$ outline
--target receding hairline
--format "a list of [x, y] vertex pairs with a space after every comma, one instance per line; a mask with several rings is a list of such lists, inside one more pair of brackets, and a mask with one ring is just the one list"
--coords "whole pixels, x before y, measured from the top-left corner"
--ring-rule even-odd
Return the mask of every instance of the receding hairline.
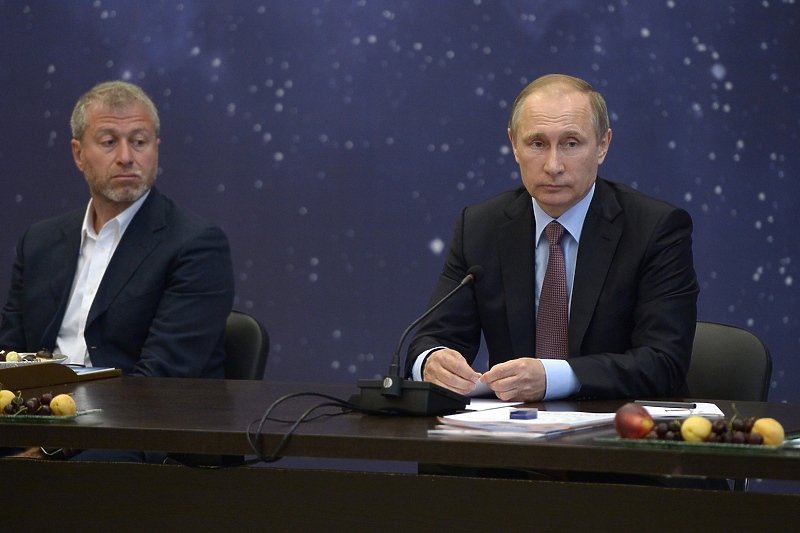
[[516, 135], [516, 129], [519, 123], [522, 108], [528, 97], [535, 93], [543, 92], [547, 90], [563, 90], [563, 92], [578, 92], [587, 95], [589, 101], [592, 121], [598, 141], [605, 135], [610, 126], [606, 104], [602, 96], [587, 82], [579, 78], [562, 74], [549, 74], [536, 79], [525, 87], [516, 98], [509, 118], [508, 127], [512, 133]]
[[86, 131], [87, 114], [88, 108], [93, 105], [112, 110], [124, 109], [136, 105], [142, 105], [151, 117], [157, 138], [160, 133], [160, 122], [157, 110], [152, 101], [142, 89], [130, 83], [121, 81], [111, 81], [98, 84], [80, 97], [73, 111], [70, 122], [73, 138], [80, 141]]

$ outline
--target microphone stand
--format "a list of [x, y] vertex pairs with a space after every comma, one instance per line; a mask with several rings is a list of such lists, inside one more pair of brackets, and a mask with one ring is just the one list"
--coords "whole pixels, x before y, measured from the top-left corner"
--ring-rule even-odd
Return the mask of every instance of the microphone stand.
[[399, 362], [401, 348], [410, 331], [464, 287], [479, 281], [483, 274], [483, 269], [479, 266], [472, 266], [461, 283], [410, 325], [401, 336], [390, 365], [388, 374], [381, 380], [359, 380], [358, 385], [362, 393], [351, 396], [348, 402], [363, 410], [375, 414], [390, 414], [428, 416], [450, 414], [465, 408], [471, 402], [468, 397], [429, 382], [406, 380], [401, 375]]

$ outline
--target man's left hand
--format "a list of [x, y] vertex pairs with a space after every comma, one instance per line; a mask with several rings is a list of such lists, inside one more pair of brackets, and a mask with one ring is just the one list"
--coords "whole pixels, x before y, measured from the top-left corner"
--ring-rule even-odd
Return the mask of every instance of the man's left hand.
[[543, 364], [536, 358], [519, 358], [495, 365], [490, 370], [483, 374], [482, 380], [493, 390], [498, 398], [504, 401], [519, 401], [530, 402], [539, 401], [543, 398], [546, 391], [546, 377]]

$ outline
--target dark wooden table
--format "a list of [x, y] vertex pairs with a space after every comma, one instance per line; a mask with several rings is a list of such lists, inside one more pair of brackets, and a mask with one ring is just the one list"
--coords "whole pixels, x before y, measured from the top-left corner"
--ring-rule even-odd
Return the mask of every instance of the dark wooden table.
[[[725, 530], [735, 514], [736, 530], [779, 530], [800, 508], [800, 495], [672, 489], [642, 485], [474, 478], [350, 470], [297, 469], [246, 467], [214, 469], [179, 466], [7, 459], [0, 461], [0, 475], [17, 494], [51, 492], [62, 495], [66, 506], [54, 516], [27, 505], [0, 506], [0, 523], [32, 529], [66, 530], [105, 523], [108, 530], [190, 530], [267, 528], [277, 531], [364, 531], [378, 527], [386, 531], [527, 530], [535, 523], [542, 530], [685, 531], [699, 517], [714, 516], [702, 524], [703, 531]], [[583, 431], [535, 441], [459, 440], [428, 437], [427, 430], [435, 425], [434, 418], [382, 417], [349, 413], [302, 423], [281, 454], [288, 458], [348, 459], [363, 463], [388, 461], [517, 469], [626, 474], [800, 480], [800, 450], [743, 451], [720, 448], [627, 447], [597, 439], [614, 436], [611, 428]], [[80, 410], [103, 410], [62, 423], [0, 422], [0, 445], [152, 450], [183, 454], [253, 455], [245, 431], [279, 397], [300, 391], [323, 393], [347, 400], [356, 386], [238, 381], [117, 378], [47, 388], [54, 393], [72, 392]], [[735, 408], [744, 416], [773, 416], [789, 430], [800, 430], [800, 405], [739, 402]], [[314, 396], [290, 399], [274, 411], [274, 416], [293, 421], [310, 407], [326, 400]], [[537, 407], [552, 410], [613, 411], [624, 402], [550, 402]], [[292, 424], [270, 421], [264, 426], [262, 453], [272, 453]], [[730, 402], [716, 402], [729, 416], [733, 412]]]

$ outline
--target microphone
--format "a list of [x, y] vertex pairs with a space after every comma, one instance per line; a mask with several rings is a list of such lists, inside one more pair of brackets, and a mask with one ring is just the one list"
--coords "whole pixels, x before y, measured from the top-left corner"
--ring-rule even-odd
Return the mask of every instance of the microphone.
[[465, 408], [470, 401], [468, 397], [432, 383], [407, 380], [402, 377], [400, 369], [400, 351], [405, 340], [411, 330], [463, 288], [481, 281], [485, 270], [480, 266], [475, 265], [470, 267], [459, 285], [446, 295], [416, 320], [403, 332], [398, 343], [387, 374], [382, 380], [359, 380], [358, 385], [362, 393], [351, 396], [348, 402], [365, 411], [383, 414], [393, 414], [427, 416], [449, 414]]

